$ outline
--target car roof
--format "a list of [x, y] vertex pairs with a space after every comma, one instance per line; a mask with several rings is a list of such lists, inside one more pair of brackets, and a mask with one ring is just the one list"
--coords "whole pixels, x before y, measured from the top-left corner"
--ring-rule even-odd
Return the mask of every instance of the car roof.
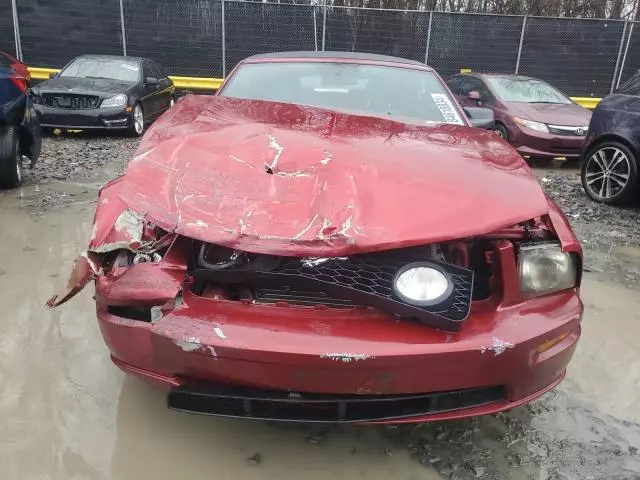
[[395, 63], [415, 66], [431, 70], [426, 64], [418, 61], [391, 56], [358, 52], [314, 51], [292, 51], [290, 52], [279, 52], [259, 54], [248, 57], [245, 61], [251, 62], [264, 60], [267, 61], [272, 59], [277, 60], [352, 60], [355, 62], [374, 62]]
[[151, 61], [155, 63], [153, 60], [145, 57], [126, 56], [110, 55], [100, 55], [84, 54], [86, 55], [81, 55], [75, 58], [85, 58], [108, 59], [114, 59], [127, 60], [136, 62]]
[[481, 72], [464, 72], [456, 75], [465, 75], [476, 76], [482, 78], [493, 78], [498, 77], [511, 78], [525, 80], [538, 80], [537, 78], [521, 75], [512, 74], [508, 73], [503, 73]]

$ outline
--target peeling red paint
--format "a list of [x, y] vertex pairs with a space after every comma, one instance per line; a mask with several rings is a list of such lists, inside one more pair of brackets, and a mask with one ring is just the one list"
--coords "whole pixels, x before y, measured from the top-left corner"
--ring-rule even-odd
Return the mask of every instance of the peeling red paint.
[[521, 157], [493, 134], [457, 125], [418, 127], [381, 119], [341, 114], [319, 109], [257, 101], [189, 96], [176, 107], [177, 111], [160, 119], [146, 135], [119, 186], [118, 199], [163, 228], [193, 238], [255, 252], [275, 254], [337, 256], [456, 239], [485, 233], [548, 213], [548, 205], [540, 187]]

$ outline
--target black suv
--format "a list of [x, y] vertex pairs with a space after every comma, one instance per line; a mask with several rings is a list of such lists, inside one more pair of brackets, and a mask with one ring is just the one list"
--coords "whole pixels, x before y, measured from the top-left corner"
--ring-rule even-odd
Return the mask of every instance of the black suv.
[[19, 186], [22, 181], [23, 161], [26, 157], [32, 168], [39, 157], [41, 145], [40, 127], [36, 113], [32, 105], [28, 82], [29, 78], [27, 67], [16, 59], [0, 51], [0, 188], [11, 188]]
[[634, 203], [639, 199], [640, 187], [640, 69], [614, 93], [604, 98], [597, 106], [593, 113], [581, 158], [581, 173], [582, 183], [586, 193], [593, 200], [613, 205], [620, 205]]

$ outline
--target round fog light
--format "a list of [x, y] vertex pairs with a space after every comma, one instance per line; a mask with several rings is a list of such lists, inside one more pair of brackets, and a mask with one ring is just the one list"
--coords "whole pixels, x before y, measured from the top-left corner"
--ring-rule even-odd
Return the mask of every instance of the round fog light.
[[435, 305], [444, 301], [451, 295], [453, 288], [453, 284], [447, 272], [437, 265], [428, 263], [413, 263], [405, 266], [398, 271], [394, 279], [393, 286], [394, 292], [403, 302], [418, 306], [428, 306]]

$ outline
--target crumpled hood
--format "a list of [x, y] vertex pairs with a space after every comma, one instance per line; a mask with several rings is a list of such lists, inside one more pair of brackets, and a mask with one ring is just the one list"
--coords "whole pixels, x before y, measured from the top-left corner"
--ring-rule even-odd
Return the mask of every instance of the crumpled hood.
[[377, 118], [363, 117], [292, 105], [218, 97], [188, 96], [160, 119], [145, 136], [119, 185], [119, 197], [128, 207], [167, 230], [201, 240], [254, 252], [287, 255], [334, 256], [442, 241], [479, 235], [548, 213], [548, 203], [538, 183], [521, 157], [494, 134], [460, 125], [414, 126]]
[[553, 125], [570, 126], [580, 126], [584, 127], [588, 126], [592, 115], [591, 111], [579, 105], [573, 104], [551, 104], [537, 103], [515, 102], [507, 102], [507, 104], [514, 114], [519, 115], [526, 119]]

